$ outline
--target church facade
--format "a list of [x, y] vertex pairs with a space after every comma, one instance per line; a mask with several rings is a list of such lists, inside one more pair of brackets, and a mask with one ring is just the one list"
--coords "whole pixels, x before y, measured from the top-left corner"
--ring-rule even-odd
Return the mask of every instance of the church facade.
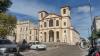
[[[40, 11], [39, 14], [39, 41], [42, 42], [65, 42], [72, 45], [76, 44], [76, 42], [79, 42], [80, 36], [78, 32], [73, 28], [71, 21], [70, 8], [67, 6], [63, 7], [60, 9], [60, 15], [58, 15], [54, 13], [49, 13], [45, 11]], [[76, 36], [77, 38], [78, 39], [75, 38]]]
[[61, 7], [60, 11], [60, 15], [58, 15], [54, 13], [49, 13], [45, 11], [40, 11], [39, 14], [39, 27], [35, 27], [35, 26], [32, 22], [28, 20], [29, 21], [17, 21], [16, 29], [15, 30], [16, 36], [15, 38], [16, 42], [19, 42], [23, 40], [24, 38], [27, 42], [31, 42], [38, 41], [48, 43], [52, 42], [56, 42], [60, 43], [62, 42], [66, 43], [70, 45], [74, 45], [78, 43], [79, 41], [80, 43], [80, 35], [78, 31], [76, 30], [75, 29], [72, 25], [71, 21], [70, 8], [67, 6], [63, 6], [65, 7]]

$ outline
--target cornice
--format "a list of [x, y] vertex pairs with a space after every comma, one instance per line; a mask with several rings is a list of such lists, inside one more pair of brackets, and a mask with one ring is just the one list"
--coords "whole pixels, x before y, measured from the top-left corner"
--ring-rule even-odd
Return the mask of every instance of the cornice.
[[51, 28], [39, 29], [40, 30], [44, 30], [55, 29], [67, 29], [74, 30], [69, 27], [62, 28], [60, 27], [58, 28]]

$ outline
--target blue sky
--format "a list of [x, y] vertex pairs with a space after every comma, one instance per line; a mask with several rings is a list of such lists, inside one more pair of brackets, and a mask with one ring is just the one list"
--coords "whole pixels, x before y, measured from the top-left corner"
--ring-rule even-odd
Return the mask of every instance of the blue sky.
[[[38, 18], [38, 12], [42, 10], [44, 10], [48, 12], [54, 12], [60, 15], [60, 8], [65, 5], [69, 5], [71, 8], [71, 15], [73, 26], [80, 32], [81, 36], [86, 38], [87, 37], [90, 35], [91, 18], [90, 17], [90, 9], [88, 0], [10, 0], [14, 3], [13, 4], [9, 10], [11, 13], [12, 11], [14, 15], [19, 16], [18, 19], [23, 19], [21, 18], [25, 19], [25, 17], [28, 18], [32, 18], [30, 19], [37, 20]], [[100, 0], [91, 0], [92, 12], [93, 17], [95, 16], [99, 16], [100, 14], [100, 6], [99, 6], [100, 4]], [[25, 16], [22, 16], [23, 15]]]

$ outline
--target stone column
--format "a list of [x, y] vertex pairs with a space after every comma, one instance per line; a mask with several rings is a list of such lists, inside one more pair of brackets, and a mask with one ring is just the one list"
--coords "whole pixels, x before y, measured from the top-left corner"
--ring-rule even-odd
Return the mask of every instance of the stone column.
[[67, 29], [67, 43], [70, 44], [70, 29]]
[[46, 34], [47, 32], [46, 41], [47, 42], [49, 42], [49, 30], [47, 30]]

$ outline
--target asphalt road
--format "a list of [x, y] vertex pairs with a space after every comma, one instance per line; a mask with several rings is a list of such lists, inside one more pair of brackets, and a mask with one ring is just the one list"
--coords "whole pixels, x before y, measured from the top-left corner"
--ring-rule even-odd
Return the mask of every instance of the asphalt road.
[[23, 56], [85, 56], [86, 51], [85, 53], [85, 51], [80, 49], [79, 47], [75, 46], [62, 46], [64, 47], [59, 47], [51, 48], [50, 50], [50, 48], [45, 51], [33, 51], [35, 50], [28, 51], [28, 54], [27, 52], [23, 54], [25, 55]]

